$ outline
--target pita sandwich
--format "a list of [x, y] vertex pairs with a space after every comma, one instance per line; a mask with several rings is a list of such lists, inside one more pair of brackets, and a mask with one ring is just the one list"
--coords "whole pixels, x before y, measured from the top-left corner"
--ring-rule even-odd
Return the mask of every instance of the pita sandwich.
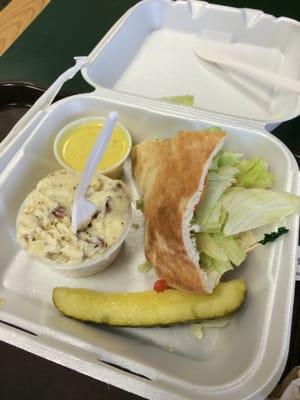
[[133, 171], [141, 196], [144, 201], [144, 212], [146, 224], [145, 243], [145, 254], [147, 259], [155, 268], [157, 275], [165, 280], [168, 286], [195, 292], [211, 292], [219, 281], [221, 274], [213, 270], [202, 270], [199, 261], [199, 254], [196, 248], [196, 243], [191, 234], [192, 227], [191, 222], [195, 208], [205, 195], [206, 177], [211, 162], [223, 145], [225, 138], [225, 133], [221, 131], [180, 131], [173, 137], [169, 139], [161, 139], [142, 142], [134, 147], [132, 154], [133, 166]]

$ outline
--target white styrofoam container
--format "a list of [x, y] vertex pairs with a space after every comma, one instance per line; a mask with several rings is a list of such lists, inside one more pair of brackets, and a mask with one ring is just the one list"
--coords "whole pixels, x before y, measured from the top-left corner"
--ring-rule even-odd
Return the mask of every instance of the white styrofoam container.
[[[56, 286], [86, 287], [91, 289], [133, 291], [151, 287], [154, 279], [153, 271], [143, 275], [136, 269], [143, 260], [143, 233], [141, 215], [134, 215], [141, 228], [130, 232], [124, 248], [113, 266], [98, 275], [78, 280], [59, 276], [40, 263], [31, 261], [16, 243], [15, 221], [19, 207], [27, 194], [43, 176], [59, 167], [52, 151], [55, 135], [72, 120], [88, 116], [104, 114], [113, 109], [120, 113], [120, 121], [129, 129], [134, 142], [153, 137], [168, 137], [181, 129], [201, 129], [218, 125], [228, 132], [226, 148], [245, 153], [246, 156], [259, 155], [265, 158], [277, 179], [275, 188], [299, 194], [300, 184], [298, 168], [290, 151], [264, 128], [266, 122], [277, 123], [298, 113], [296, 103], [287, 107], [277, 120], [271, 112], [255, 109], [260, 120], [251, 119], [239, 105], [244, 100], [252, 111], [246, 92], [235, 93], [231, 85], [226, 89], [231, 109], [225, 110], [226, 102], [218, 99], [215, 110], [211, 98], [211, 111], [167, 104], [154, 99], [163, 95], [194, 94], [201, 107], [200, 87], [210, 80], [199, 75], [199, 84], [187, 73], [187, 87], [177, 67], [165, 59], [161, 73], [153, 71], [157, 78], [156, 83], [151, 82], [151, 52], [157, 56], [172, 44], [173, 34], [178, 60], [185, 57], [185, 35], [191, 19], [190, 30], [196, 29], [198, 17], [211, 31], [221, 24], [222, 33], [231, 27], [242, 30], [244, 23], [250, 27], [265, 26], [264, 41], [267, 32], [276, 33], [275, 20], [282, 31], [280, 21], [256, 11], [241, 11], [230, 8], [192, 2], [193, 14], [187, 12], [187, 3], [162, 0], [146, 0], [127, 12], [91, 54], [83, 71], [84, 76], [96, 87], [95, 93], [78, 95], [57, 102], [14, 134], [12, 141], [0, 154], [0, 241], [2, 250], [0, 276], [0, 296], [5, 302], [0, 311], [0, 335], [1, 339], [100, 380], [107, 382], [150, 399], [263, 399], [274, 387], [283, 371], [288, 351], [295, 279], [295, 269], [298, 232], [298, 215], [288, 218], [286, 224], [291, 232], [271, 245], [258, 249], [249, 255], [248, 260], [231, 275], [245, 278], [248, 294], [246, 303], [234, 317], [232, 323], [223, 329], [207, 329], [202, 342], [192, 336], [188, 325], [165, 328], [111, 328], [86, 324], [66, 318], [59, 314], [51, 302], [52, 289]], [[281, 18], [284, 26], [298, 27], [298, 23]], [[139, 78], [139, 67], [147, 71], [143, 80]], [[170, 78], [162, 78], [169, 66]], [[118, 51], [121, 65], [116, 64]], [[238, 116], [225, 115], [233, 114], [236, 106]], [[107, 65], [114, 56], [115, 63]], [[163, 47], [164, 37], [168, 45]]]
[[191, 94], [195, 96], [195, 105], [202, 109], [224, 114], [257, 120], [267, 124], [269, 131], [279, 124], [300, 114], [299, 95], [264, 83], [225, 67], [217, 66], [199, 59], [195, 53], [198, 38], [204, 38], [221, 42], [232, 43], [243, 61], [290, 78], [300, 79], [300, 58], [298, 49], [300, 37], [300, 23], [289, 18], [276, 18], [261, 11], [245, 8], [239, 9], [211, 4], [201, 1], [145, 0], [129, 10], [125, 18], [121, 19], [91, 53], [87, 64], [82, 70], [84, 78], [93, 86], [108, 91], [119, 91], [149, 98], [157, 98], [181, 94]]

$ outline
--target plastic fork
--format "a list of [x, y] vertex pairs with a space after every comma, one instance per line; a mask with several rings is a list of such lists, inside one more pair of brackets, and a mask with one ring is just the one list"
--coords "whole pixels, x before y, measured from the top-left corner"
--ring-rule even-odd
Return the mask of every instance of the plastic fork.
[[89, 223], [97, 209], [96, 205], [90, 201], [85, 197], [87, 189], [97, 166], [101, 160], [108, 144], [119, 115], [117, 112], [110, 112], [104, 126], [100, 130], [94, 146], [89, 156], [87, 161], [78, 186], [75, 192], [72, 213], [72, 230], [75, 234], [79, 230], [84, 229]]
[[202, 39], [198, 38], [197, 45], [194, 51], [197, 56], [207, 61], [236, 69], [236, 70], [247, 74], [261, 81], [290, 91], [295, 93], [300, 94], [300, 81], [286, 77], [274, 72], [268, 71], [256, 66], [245, 63], [237, 59], [237, 57], [233, 44], [219, 43], [215, 41]]

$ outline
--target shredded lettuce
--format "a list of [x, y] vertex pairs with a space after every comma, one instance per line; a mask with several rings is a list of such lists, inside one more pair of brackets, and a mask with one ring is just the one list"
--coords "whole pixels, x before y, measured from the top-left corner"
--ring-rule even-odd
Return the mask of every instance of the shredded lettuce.
[[222, 204], [228, 214], [226, 222], [223, 231], [226, 236], [233, 235], [265, 225], [277, 222], [282, 218], [298, 212], [300, 212], [300, 197], [289, 193], [274, 192], [270, 190], [254, 188], [248, 189], [237, 187], [228, 189], [222, 198]]
[[199, 341], [200, 340], [204, 337], [203, 328], [223, 328], [230, 324], [232, 320], [232, 316], [230, 314], [229, 316], [221, 317], [214, 319], [206, 320], [202, 320], [202, 321], [198, 323], [192, 324], [190, 328], [192, 335], [196, 337]]
[[236, 168], [231, 166], [221, 166], [223, 167], [219, 167], [217, 171], [210, 171], [208, 174], [208, 180], [211, 182], [227, 181], [229, 180], [231, 184], [235, 183], [237, 181], [234, 179], [235, 175], [240, 171]]
[[212, 235], [203, 232], [195, 235], [196, 237], [196, 241], [197, 249], [209, 256], [217, 260], [218, 261], [225, 261], [229, 260], [223, 248], [219, 246], [212, 236]]
[[206, 131], [211, 132], [219, 132], [223, 130], [219, 127], [212, 127], [207, 129], [206, 130]]
[[211, 257], [204, 253], [200, 253], [200, 260], [201, 266], [204, 270], [207, 269], [213, 269], [217, 271], [218, 273], [223, 274], [228, 271], [233, 269], [233, 267], [231, 263], [228, 258], [226, 261], [219, 261]]
[[222, 234], [199, 233], [195, 235], [197, 248], [200, 253], [201, 266], [202, 265], [207, 268], [213, 268], [219, 272], [223, 273], [233, 268], [233, 265], [237, 266], [241, 264], [244, 260], [246, 258], [246, 254], [240, 246], [233, 236], [226, 237]]
[[251, 250], [257, 243], [257, 239], [256, 237], [251, 230], [249, 231], [242, 232], [235, 236], [235, 239], [240, 247], [244, 252], [247, 252]]
[[[201, 202], [194, 212], [193, 222], [198, 228], [194, 233], [201, 266], [204, 270], [223, 274], [244, 261], [248, 252], [257, 246], [273, 240], [288, 230], [282, 227], [276, 232], [266, 234], [263, 240], [259, 241], [251, 230], [258, 227], [280, 221], [283, 218], [300, 211], [300, 197], [287, 193], [274, 192], [268, 189], [273, 185], [275, 180], [273, 174], [268, 171], [267, 163], [258, 156], [248, 160], [243, 159], [243, 154], [220, 151], [214, 159], [207, 174], [207, 186], [205, 195]], [[212, 127], [211, 131], [221, 129]]]
[[235, 240], [233, 236], [228, 236], [226, 237], [222, 234], [217, 234], [213, 235], [213, 237], [214, 242], [219, 246], [219, 248], [223, 249], [230, 262], [236, 266], [238, 266], [245, 260], [246, 256], [246, 254], [239, 245], [237, 241]]
[[[259, 242], [251, 230], [258, 227], [279, 221], [285, 217], [300, 211], [300, 197], [287, 193], [274, 192], [268, 189], [273, 185], [275, 180], [273, 174], [269, 172], [267, 164], [263, 159], [256, 157], [249, 160], [243, 159], [244, 154], [220, 151], [214, 159], [207, 174], [208, 181], [205, 196], [194, 212], [193, 223], [197, 228], [195, 235], [197, 248], [200, 254], [200, 262], [202, 267], [207, 270], [212, 269], [221, 274], [241, 264], [245, 259], [248, 252], [264, 241]], [[274, 240], [286, 231], [282, 227], [280, 231], [265, 235], [267, 241]], [[211, 127], [211, 131], [221, 129]]]
[[243, 187], [250, 188], [269, 188], [273, 186], [275, 179], [273, 174], [268, 171], [268, 166], [266, 162], [259, 157], [255, 157], [249, 160], [243, 158], [243, 153], [237, 153], [220, 151], [214, 159], [210, 167], [210, 170], [219, 170], [219, 168], [226, 166], [236, 167], [239, 171], [236, 177], [236, 184]]
[[192, 324], [190, 327], [191, 334], [197, 338], [199, 340], [201, 340], [203, 337], [203, 332], [201, 324]]
[[241, 160], [236, 166], [240, 172], [236, 175], [237, 184], [246, 188], [260, 188], [265, 189], [270, 188], [273, 186], [275, 179], [273, 174], [268, 171], [268, 167], [266, 162], [262, 159], [258, 157], [248, 160]]
[[141, 264], [138, 267], [138, 269], [139, 271], [144, 273], [147, 272], [153, 268], [153, 267], [147, 260], [145, 261]]
[[221, 201], [219, 199], [216, 204], [211, 211], [205, 222], [205, 225], [202, 225], [202, 230], [208, 232], [213, 233], [217, 233], [221, 232], [225, 223], [227, 219], [227, 213], [224, 208]]
[[[234, 176], [238, 173], [238, 169], [233, 167], [225, 166], [218, 169], [218, 171], [210, 171], [208, 174], [208, 181], [207, 190], [204, 198], [201, 202], [199, 206], [195, 211], [195, 223], [199, 225], [202, 231], [208, 231], [207, 227], [211, 224], [212, 219], [210, 219], [218, 201], [226, 190], [231, 187], [235, 180]], [[218, 209], [217, 207], [218, 215], [213, 224], [215, 230], [221, 227], [220, 223], [221, 224], [224, 219], [224, 212], [222, 215], [222, 208], [219, 204]], [[219, 226], [216, 226], [215, 221], [219, 221]]]
[[211, 169], [217, 169], [224, 166], [236, 166], [239, 162], [243, 156], [243, 154], [241, 153], [236, 153], [220, 151], [214, 159], [210, 168]]
[[214, 319], [203, 320], [199, 323], [193, 325], [199, 325], [203, 328], [223, 328], [227, 326], [232, 320], [233, 319], [232, 315], [227, 315], [227, 316]]
[[190, 95], [185, 95], [181, 96], [178, 96], [162, 97], [161, 100], [180, 105], [191, 106], [195, 105], [194, 104], [194, 96]]

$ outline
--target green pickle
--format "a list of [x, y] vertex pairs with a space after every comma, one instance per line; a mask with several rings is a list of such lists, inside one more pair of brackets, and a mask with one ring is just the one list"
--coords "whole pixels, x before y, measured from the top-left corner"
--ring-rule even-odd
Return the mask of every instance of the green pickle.
[[168, 289], [159, 293], [153, 290], [141, 292], [128, 293], [98, 292], [86, 289], [60, 287], [53, 289], [53, 302], [57, 309], [66, 316], [80, 320], [115, 326], [151, 326], [168, 325], [213, 318], [222, 317], [235, 311], [239, 308], [245, 299], [246, 289], [243, 280], [238, 279], [220, 283], [211, 294], [185, 292], [173, 289]]

